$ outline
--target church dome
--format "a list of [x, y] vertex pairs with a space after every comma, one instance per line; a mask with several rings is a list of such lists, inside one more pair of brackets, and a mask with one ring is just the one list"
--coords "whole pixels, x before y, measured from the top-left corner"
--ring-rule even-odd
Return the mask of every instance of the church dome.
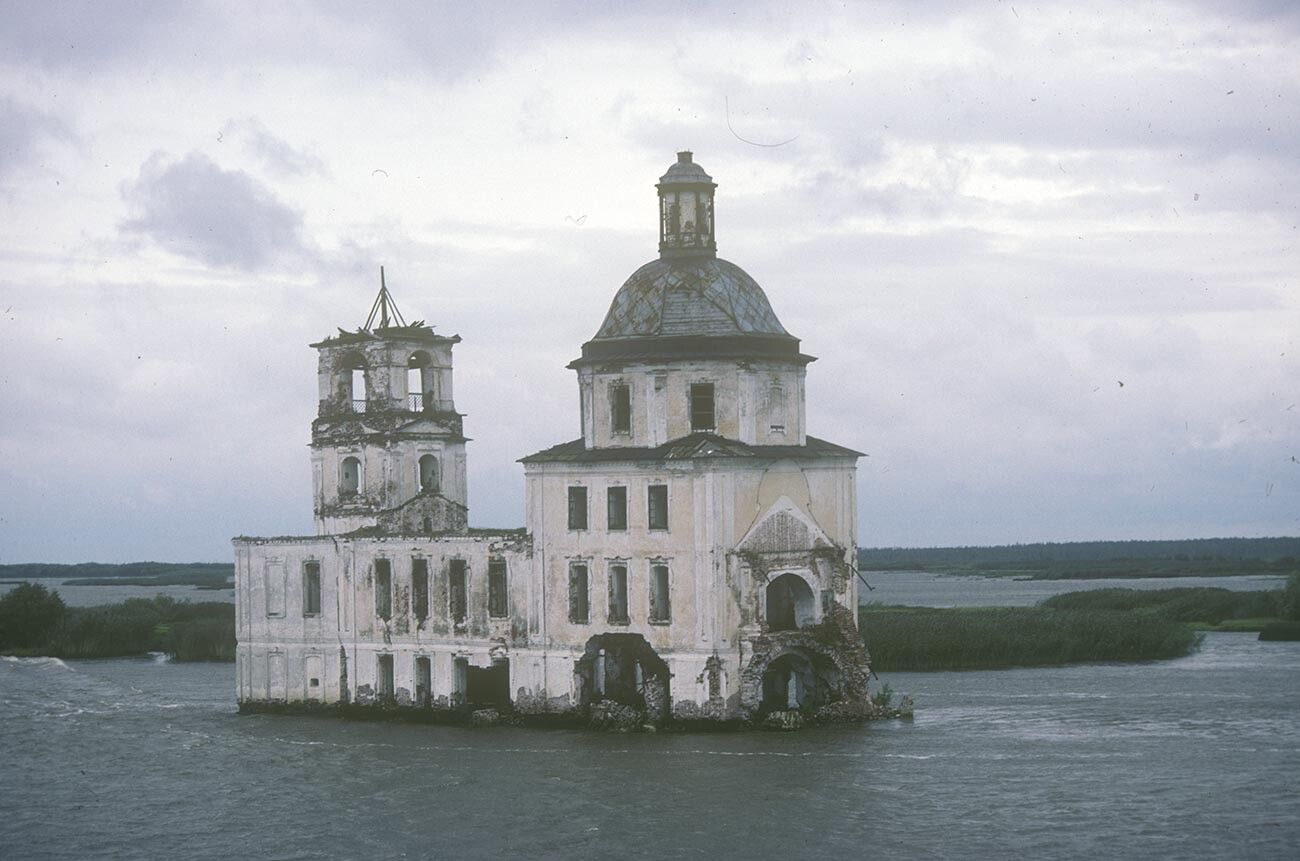
[[735, 264], [715, 257], [658, 259], [645, 264], [632, 274], [617, 293], [595, 339], [665, 336], [789, 335], [778, 320], [764, 292], [751, 276]]
[[657, 184], [660, 207], [660, 257], [638, 268], [619, 289], [595, 337], [584, 345], [580, 363], [610, 359], [682, 359], [715, 356], [739, 357], [780, 356], [806, 361], [812, 358], [799, 355], [797, 339], [785, 331], [760, 285], [739, 266], [717, 257], [714, 236], [714, 181], [684, 150]]

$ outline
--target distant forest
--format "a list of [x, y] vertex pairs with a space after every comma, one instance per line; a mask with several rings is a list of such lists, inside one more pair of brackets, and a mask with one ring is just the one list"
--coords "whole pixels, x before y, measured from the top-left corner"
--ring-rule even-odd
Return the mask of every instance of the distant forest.
[[1219, 538], [1209, 539], [1106, 541], [1020, 544], [983, 547], [976, 546], [917, 548], [860, 548], [859, 566], [866, 569], [882, 570], [910, 568], [963, 568], [977, 570], [1000, 568], [1034, 569], [1048, 567], [1053, 563], [1108, 563], [1161, 560], [1178, 563], [1234, 563], [1253, 562], [1268, 563], [1265, 567], [1295, 567], [1300, 556], [1300, 537], [1275, 537], [1271, 538]]
[[0, 580], [27, 580], [47, 578], [69, 579], [78, 578], [133, 578], [155, 580], [161, 578], [187, 580], [229, 579], [234, 577], [234, 563], [180, 563], [134, 562], [121, 564], [95, 563], [61, 564], [41, 563], [6, 564], [0, 565]]

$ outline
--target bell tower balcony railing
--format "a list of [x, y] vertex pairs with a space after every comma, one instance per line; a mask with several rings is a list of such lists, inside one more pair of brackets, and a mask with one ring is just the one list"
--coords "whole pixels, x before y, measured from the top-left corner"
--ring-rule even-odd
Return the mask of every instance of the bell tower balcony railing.
[[435, 399], [426, 394], [416, 393], [406, 395], [404, 403], [399, 402], [395, 404], [387, 399], [350, 399], [343, 402], [344, 410], [355, 413], [381, 412], [386, 410], [403, 409], [409, 412], [455, 412], [454, 401], [445, 399]]

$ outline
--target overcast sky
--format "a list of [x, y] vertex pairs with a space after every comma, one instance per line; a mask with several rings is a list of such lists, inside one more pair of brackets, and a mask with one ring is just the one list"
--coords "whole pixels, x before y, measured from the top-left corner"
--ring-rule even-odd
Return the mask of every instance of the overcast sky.
[[401, 311], [465, 339], [456, 349], [456, 397], [469, 437], [470, 518], [475, 526], [523, 525], [522, 455], [579, 436], [576, 377], [564, 367], [596, 331], [620, 283], [657, 252], [655, 181], [684, 148], [718, 181], [718, 249], [760, 282], [782, 322], [809, 353], [808, 420], [811, 434], [861, 450], [859, 509], [863, 546], [1300, 534], [1300, 17], [1288, 3], [942, 4], [626, 4], [1, 2], [0, 7], [0, 397], [0, 562], [229, 559], [231, 536], [311, 533], [309, 430], [316, 408], [314, 340], [365, 322], [382, 263]]

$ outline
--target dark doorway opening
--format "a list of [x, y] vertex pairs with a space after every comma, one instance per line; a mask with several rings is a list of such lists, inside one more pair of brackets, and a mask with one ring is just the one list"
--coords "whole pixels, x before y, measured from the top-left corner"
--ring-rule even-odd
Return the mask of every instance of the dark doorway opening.
[[813, 625], [816, 617], [814, 596], [812, 590], [802, 578], [793, 573], [785, 573], [772, 580], [766, 588], [766, 619], [769, 631], [796, 630]]
[[472, 706], [506, 706], [510, 705], [509, 686], [509, 659], [501, 659], [493, 662], [491, 667], [486, 668], [466, 666], [466, 695], [467, 703]]

